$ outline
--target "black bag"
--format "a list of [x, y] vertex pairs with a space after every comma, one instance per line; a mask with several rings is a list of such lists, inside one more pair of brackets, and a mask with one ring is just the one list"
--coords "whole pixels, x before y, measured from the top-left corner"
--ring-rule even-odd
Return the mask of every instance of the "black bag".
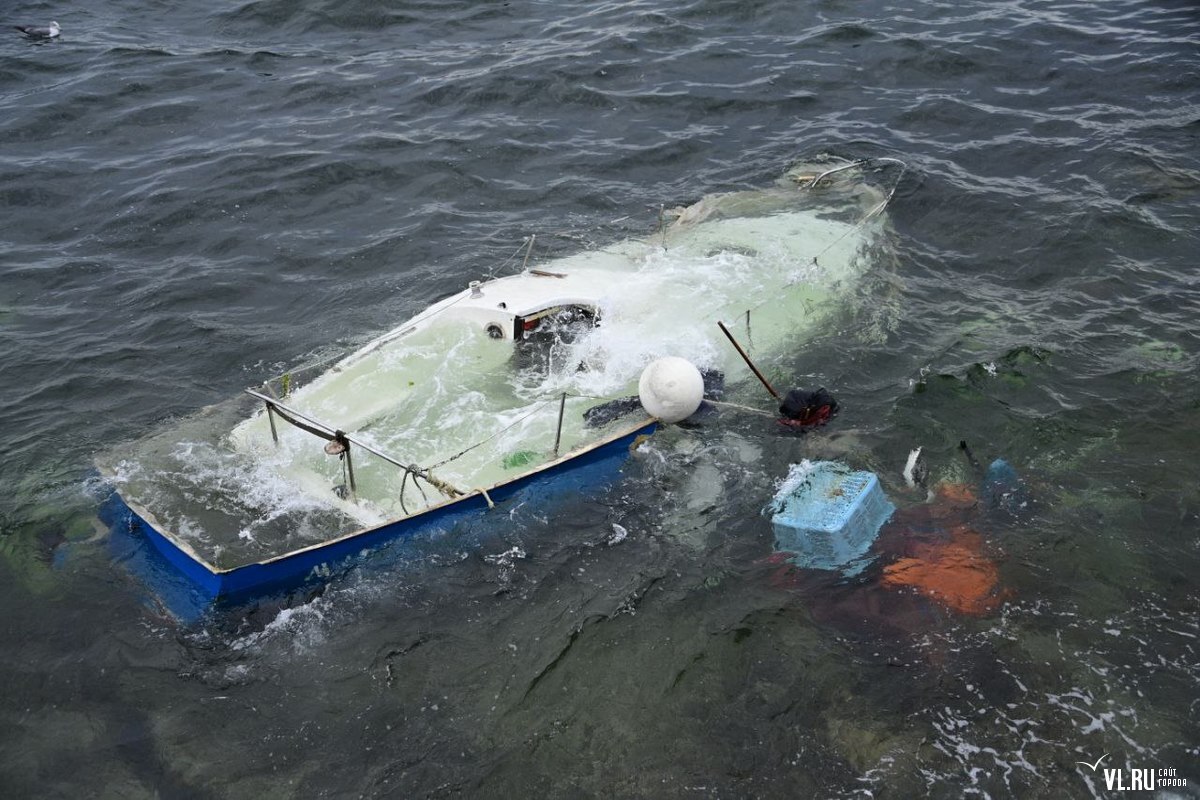
[[800, 389], [793, 389], [788, 392], [779, 408], [779, 412], [790, 424], [811, 425], [823, 423], [836, 413], [839, 407], [837, 400], [822, 386], [818, 390], [810, 392]]

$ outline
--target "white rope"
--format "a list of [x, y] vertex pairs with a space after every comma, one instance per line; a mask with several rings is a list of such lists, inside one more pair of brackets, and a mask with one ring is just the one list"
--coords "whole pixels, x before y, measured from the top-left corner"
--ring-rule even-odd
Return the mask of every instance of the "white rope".
[[759, 409], [739, 404], [723, 401], [711, 400], [705, 401], [719, 407], [725, 407], [775, 419], [778, 415]]
[[424, 469], [433, 470], [453, 461], [471, 451], [496, 438], [529, 418], [540, 411], [551, 401], [546, 400], [529, 412], [503, 428], [495, 432], [489, 436], [473, 444], [453, 455]]

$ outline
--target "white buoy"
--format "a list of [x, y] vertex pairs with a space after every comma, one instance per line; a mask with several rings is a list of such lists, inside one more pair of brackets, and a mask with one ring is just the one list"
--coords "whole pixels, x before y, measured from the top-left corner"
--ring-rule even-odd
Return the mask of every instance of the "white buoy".
[[681, 421], [692, 415], [699, 407], [703, 399], [704, 387], [700, 370], [686, 359], [672, 356], [658, 359], [644, 368], [639, 381], [639, 398], [643, 407], [649, 415], [669, 424]]

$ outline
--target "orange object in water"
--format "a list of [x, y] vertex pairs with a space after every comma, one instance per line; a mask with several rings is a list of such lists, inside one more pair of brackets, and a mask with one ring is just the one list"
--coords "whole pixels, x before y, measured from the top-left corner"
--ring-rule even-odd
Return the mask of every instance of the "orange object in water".
[[983, 539], [980, 534], [963, 526], [954, 529], [948, 542], [921, 545], [916, 556], [902, 558], [884, 567], [881, 584], [888, 588], [912, 587], [921, 594], [960, 613], [975, 615], [985, 615], [999, 606], [1006, 598], [1007, 592], [997, 591], [999, 576], [997, 565], [983, 553]]
[[967, 484], [955, 483], [939, 483], [936, 488], [937, 498], [944, 504], [958, 508], [969, 508], [974, 506], [979, 500], [973, 487]]

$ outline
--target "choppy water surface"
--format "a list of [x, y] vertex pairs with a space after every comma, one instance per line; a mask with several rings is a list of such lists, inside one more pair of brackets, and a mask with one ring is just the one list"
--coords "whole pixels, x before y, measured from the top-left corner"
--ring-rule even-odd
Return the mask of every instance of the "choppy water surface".
[[[6, 796], [449, 796], [716, 797], [1107, 796], [1103, 768], [1175, 769], [1195, 797], [1200, 779], [1200, 514], [1197, 237], [1200, 13], [1183, 2], [822, 4], [648, 1], [631, 3], [345, 4], [219, 3], [188, 10], [130, 3], [71, 8], [18, 3], [5, 23], [61, 22], [61, 40], [34, 44], [14, 32], [0, 43], [0, 420], [6, 433], [1, 574], [0, 784]], [[822, 434], [789, 437], [751, 414], [660, 436], [612, 482], [581, 495], [531, 496], [438, 539], [415, 543], [389, 565], [333, 583], [323, 594], [183, 628], [164, 615], [96, 533], [91, 459], [295, 364], [343, 351], [502, 265], [533, 232], [545, 258], [655, 230], [659, 207], [771, 182], [791, 162], [822, 154], [901, 157], [911, 168], [891, 208], [893, 260], [879, 266], [821, 338], [773, 368], [780, 381], [831, 387], [844, 410]], [[907, 595], [780, 570], [761, 508], [793, 461], [831, 455], [881, 474], [888, 491], [904, 501], [899, 470], [910, 447], [924, 445], [934, 478], [963, 478], [962, 438], [983, 458], [1007, 457], [1034, 491], [1033, 515], [981, 523], [1009, 600], [988, 617], [959, 616]], [[739, 399], [768, 407], [749, 385]]]

